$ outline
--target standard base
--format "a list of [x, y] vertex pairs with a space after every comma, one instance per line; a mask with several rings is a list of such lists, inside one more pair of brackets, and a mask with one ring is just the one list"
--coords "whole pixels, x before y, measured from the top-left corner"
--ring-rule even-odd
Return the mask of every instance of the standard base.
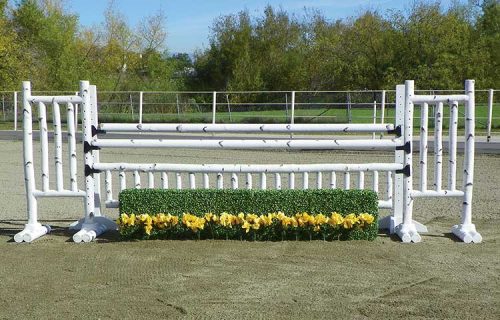
[[417, 243], [422, 241], [421, 237], [417, 231], [417, 227], [415, 223], [410, 223], [412, 224], [402, 224], [398, 225], [395, 229], [396, 233], [404, 243], [412, 243], [410, 242]]
[[70, 229], [77, 230], [81, 230], [73, 235], [73, 241], [77, 243], [84, 242], [90, 242], [92, 241], [101, 234], [109, 230], [116, 230], [117, 226], [115, 222], [108, 218], [101, 216], [97, 216], [86, 220], [82, 219], [74, 223], [70, 227]]
[[[390, 235], [396, 233], [396, 227], [402, 223], [398, 223], [395, 218], [391, 215], [383, 218], [379, 220], [379, 230], [387, 229]], [[428, 231], [427, 227], [423, 224], [412, 219], [412, 223], [415, 227], [417, 232], [422, 233], [427, 233]]]
[[39, 223], [33, 223], [31, 224], [26, 224], [24, 230], [18, 233], [14, 236], [14, 241], [18, 243], [25, 242], [31, 242], [40, 237], [48, 233], [50, 233], [51, 229], [50, 226], [46, 225], [42, 225]]
[[474, 224], [459, 224], [461, 225], [456, 225], [452, 227], [452, 233], [464, 242], [467, 243], [481, 243], [482, 241], [482, 236], [477, 232]]

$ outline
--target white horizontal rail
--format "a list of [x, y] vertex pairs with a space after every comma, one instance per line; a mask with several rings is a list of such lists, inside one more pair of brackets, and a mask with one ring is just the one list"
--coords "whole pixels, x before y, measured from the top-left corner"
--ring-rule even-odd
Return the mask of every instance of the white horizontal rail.
[[65, 190], [58, 191], [54, 190], [50, 190], [44, 191], [37, 190], [32, 193], [36, 197], [85, 197], [85, 191], [81, 191], [81, 190], [77, 191]]
[[411, 193], [412, 198], [427, 197], [460, 197], [464, 196], [464, 192], [459, 190], [439, 190], [441, 191], [429, 190], [423, 191], [413, 190]]
[[149, 164], [116, 163], [95, 163], [93, 168], [98, 170], [105, 171], [109, 170], [114, 171], [127, 171], [131, 172], [135, 171], [148, 172], [194, 172], [217, 173], [260, 173], [264, 172], [271, 173], [296, 173], [326, 171], [345, 171], [349, 172], [372, 171], [393, 171], [402, 169], [403, 165], [396, 163], [374, 163], [352, 164], [262, 164], [174, 164], [157, 163]]
[[309, 139], [281, 140], [257, 140], [253, 139], [213, 140], [202, 139], [180, 140], [148, 139], [102, 139], [92, 142], [94, 146], [110, 148], [157, 148], [161, 147], [166, 148], [211, 148], [215, 149], [219, 148], [226, 149], [304, 149], [340, 149], [387, 150], [394, 150], [396, 146], [402, 145], [399, 139], [383, 140], [362, 139], [352, 140], [332, 140], [328, 139], [316, 140]]
[[54, 103], [59, 103], [63, 104], [66, 103], [82, 103], [82, 98], [78, 96], [30, 96], [27, 100], [31, 103], [49, 103], [47, 104]]
[[388, 200], [379, 200], [378, 203], [378, 207], [382, 209], [392, 209], [393, 206], [392, 201]]
[[468, 96], [466, 95], [416, 95], [411, 98], [412, 103], [437, 103], [441, 102], [445, 103], [449, 103], [453, 101], [463, 102], [464, 101], [468, 101]]
[[123, 132], [168, 132], [191, 133], [204, 133], [247, 132], [272, 132], [279, 133], [302, 132], [387, 132], [394, 129], [394, 124], [205, 124], [201, 123], [197, 124], [164, 124], [160, 123], [148, 124], [102, 123], [99, 128], [106, 131]]
[[106, 209], [107, 208], [119, 208], [119, 202], [120, 201], [112, 199], [114, 200], [109, 200], [105, 202]]

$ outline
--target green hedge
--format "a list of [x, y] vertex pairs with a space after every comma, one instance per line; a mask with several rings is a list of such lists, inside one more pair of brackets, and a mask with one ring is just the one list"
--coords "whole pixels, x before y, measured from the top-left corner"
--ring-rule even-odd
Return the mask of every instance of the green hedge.
[[[337, 212], [344, 216], [351, 213], [357, 214], [366, 213], [373, 215], [375, 219], [374, 223], [363, 229], [355, 229], [329, 236], [330, 238], [374, 240], [378, 232], [378, 198], [375, 192], [368, 190], [316, 189], [304, 190], [283, 190], [211, 189], [186, 189], [182, 190], [166, 189], [126, 189], [119, 194], [120, 214], [142, 214], [155, 215], [159, 213], [167, 213], [182, 217], [183, 212], [201, 216], [208, 212], [219, 214], [225, 212], [236, 214], [242, 212], [247, 213], [264, 214], [281, 211], [290, 216], [302, 212], [313, 214], [321, 213], [328, 215], [332, 212]], [[126, 237], [137, 237], [150, 238], [144, 235], [132, 235], [133, 231], [121, 232]], [[245, 238], [245, 234], [235, 231], [229, 237], [231, 238]], [[182, 238], [187, 234], [177, 234], [173, 238]], [[210, 237], [206, 230], [202, 237]], [[293, 238], [293, 235], [287, 235], [286, 238]], [[162, 236], [153, 234], [153, 238]]]

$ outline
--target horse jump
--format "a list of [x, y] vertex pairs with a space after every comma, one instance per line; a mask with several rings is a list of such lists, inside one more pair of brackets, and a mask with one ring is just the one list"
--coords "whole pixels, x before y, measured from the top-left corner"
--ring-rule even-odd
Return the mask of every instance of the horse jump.
[[[132, 172], [135, 188], [142, 188], [141, 173], [148, 175], [148, 188], [155, 188], [155, 175], [161, 177], [161, 187], [182, 189], [186, 179], [190, 188], [224, 188], [224, 178], [230, 179], [230, 188], [269, 188], [268, 176], [274, 176], [274, 189], [286, 188], [282, 181], [287, 180], [287, 188], [296, 188], [296, 175], [302, 175], [302, 188], [309, 188], [310, 173], [316, 179], [315, 188], [351, 188], [351, 175], [357, 176], [357, 188], [365, 189], [365, 174], [372, 175], [373, 190], [386, 198], [379, 200], [379, 208], [391, 209], [391, 215], [380, 220], [380, 227], [395, 233], [405, 242], [421, 242], [420, 232], [426, 232], [428, 228], [412, 219], [413, 200], [422, 197], [463, 197], [462, 219], [460, 224], [453, 226], [452, 232], [465, 242], [481, 242], [482, 238], [472, 223], [471, 203], [472, 199], [474, 159], [474, 80], [466, 80], [465, 93], [460, 95], [415, 95], [413, 81], [409, 80], [396, 88], [396, 115], [394, 124], [208, 124], [195, 123], [161, 124], [98, 123], [97, 90], [86, 81], [80, 81], [80, 92], [78, 96], [32, 96], [30, 82], [23, 82], [24, 134], [24, 165], [28, 218], [25, 229], [14, 236], [16, 242], [31, 242], [51, 230], [38, 222], [37, 199], [45, 197], [79, 197], [84, 199], [85, 212], [83, 218], [71, 226], [78, 230], [73, 237], [74, 242], [89, 242], [107, 230], [116, 229], [116, 224], [101, 213], [101, 173], [103, 173], [106, 193], [105, 207], [118, 207], [118, 201], [113, 197], [112, 176], [117, 174], [120, 182], [120, 191], [127, 187], [126, 176]], [[100, 150], [109, 148], [198, 148], [221, 149], [271, 149], [304, 150], [308, 149], [377, 150], [394, 153], [394, 162], [350, 164], [329, 163], [317, 164], [271, 164], [267, 165], [245, 164], [125, 163], [108, 163], [100, 161]], [[290, 134], [283, 138], [272, 138], [218, 139], [189, 138], [181, 139], [150, 139], [106, 138], [106, 134], [115, 132], [138, 134], [143, 132], [164, 133], [221, 133]], [[457, 190], [457, 141], [458, 107], [462, 103], [465, 107], [465, 146], [462, 190]], [[41, 152], [41, 187], [36, 188], [33, 156], [32, 107], [38, 105]], [[82, 114], [84, 189], [78, 189], [77, 174], [76, 130], [74, 125], [76, 103], [81, 106]], [[434, 157], [435, 167], [432, 189], [427, 187], [428, 115], [429, 105], [435, 105]], [[391, 137], [377, 140], [354, 137], [355, 139], [293, 138], [292, 133], [384, 133]], [[442, 179], [443, 148], [442, 143], [443, 132], [442, 126], [444, 104], [450, 107], [448, 184], [443, 188]], [[419, 186], [414, 188], [413, 178], [418, 172], [412, 168], [414, 104], [421, 107], [419, 151]], [[47, 105], [52, 106], [55, 153], [54, 160], [55, 174], [55, 190], [49, 186], [49, 173]], [[65, 106], [67, 111], [69, 186], [64, 187], [60, 104]], [[386, 190], [379, 190], [379, 174], [386, 177]], [[337, 185], [337, 173], [343, 174], [343, 186]], [[169, 182], [169, 175], [174, 176], [175, 184]], [[328, 186], [323, 182], [328, 175]], [[258, 176], [258, 187], [253, 181]]]

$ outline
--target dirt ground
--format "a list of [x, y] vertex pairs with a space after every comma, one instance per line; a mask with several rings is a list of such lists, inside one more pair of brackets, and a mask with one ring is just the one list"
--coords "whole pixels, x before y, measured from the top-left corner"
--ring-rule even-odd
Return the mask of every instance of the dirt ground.
[[[419, 244], [401, 244], [397, 238], [381, 234], [377, 241], [327, 242], [153, 241], [119, 242], [116, 233], [108, 233], [95, 242], [88, 244], [74, 244], [66, 225], [82, 216], [82, 200], [40, 200], [40, 220], [53, 226], [53, 232], [31, 244], [17, 244], [12, 242], [13, 235], [22, 229], [26, 219], [21, 142], [0, 141], [0, 319], [129, 319], [206, 318], [226, 319], [243, 318], [281, 318], [372, 319], [411, 318], [500, 319], [500, 193], [500, 156], [478, 155], [476, 159], [476, 178], [473, 207], [473, 220], [484, 239], [482, 244], [468, 245], [456, 241], [449, 233], [451, 226], [459, 222], [460, 199], [417, 200], [414, 209], [416, 219], [426, 224], [430, 231]], [[290, 163], [390, 161], [387, 155], [328, 152], [267, 152], [170, 150], [160, 153], [147, 150], [113, 150], [102, 156], [105, 160], [114, 160], [207, 163], [225, 162], [242, 163]], [[116, 218], [117, 212], [108, 210], [109, 217]]]

